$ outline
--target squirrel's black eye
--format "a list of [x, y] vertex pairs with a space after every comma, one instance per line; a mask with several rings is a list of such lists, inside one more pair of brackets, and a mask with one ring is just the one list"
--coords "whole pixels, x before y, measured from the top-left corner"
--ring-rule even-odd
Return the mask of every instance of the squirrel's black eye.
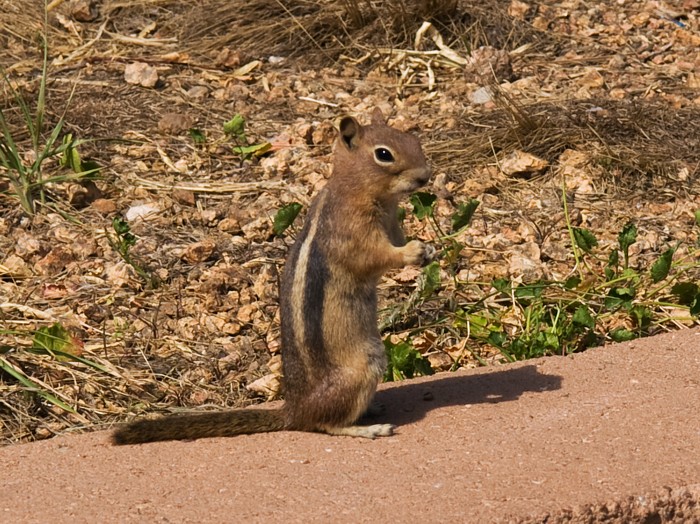
[[375, 149], [374, 153], [376, 159], [380, 162], [387, 163], [395, 161], [393, 155], [389, 149], [382, 147], [380, 147]]

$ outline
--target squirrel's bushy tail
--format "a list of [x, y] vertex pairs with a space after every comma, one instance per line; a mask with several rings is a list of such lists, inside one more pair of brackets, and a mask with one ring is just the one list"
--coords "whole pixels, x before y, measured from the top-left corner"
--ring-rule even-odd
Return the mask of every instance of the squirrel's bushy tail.
[[241, 409], [237, 410], [191, 414], [174, 415], [153, 419], [142, 419], [131, 422], [117, 429], [112, 436], [112, 442], [117, 445], [133, 444], [169, 440], [188, 440], [215, 437], [226, 437], [244, 434], [278, 431], [285, 429], [285, 419], [281, 409]]

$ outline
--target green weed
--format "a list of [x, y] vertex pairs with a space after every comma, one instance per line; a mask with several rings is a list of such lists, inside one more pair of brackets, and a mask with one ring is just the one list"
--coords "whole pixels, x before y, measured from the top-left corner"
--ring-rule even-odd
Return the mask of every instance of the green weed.
[[144, 269], [142, 265], [135, 260], [131, 253], [131, 248], [136, 244], [137, 238], [130, 230], [128, 222], [119, 217], [115, 217], [112, 223], [114, 236], [107, 234], [106, 237], [110, 245], [120, 256], [126, 263], [130, 265], [149, 287], [154, 288], [158, 287], [159, 281], [157, 277]]
[[272, 144], [265, 142], [250, 144], [245, 132], [245, 118], [239, 114], [235, 114], [228, 122], [224, 123], [223, 127], [224, 133], [236, 144], [232, 147], [232, 151], [241, 158], [241, 162], [249, 159], [252, 157], [260, 157], [271, 149]]
[[[0, 69], [3, 81], [16, 103], [24, 124], [25, 132], [31, 137], [31, 151], [26, 151], [21, 148], [2, 108], [0, 108], [0, 130], [3, 138], [0, 142], [0, 177], [8, 180], [14, 194], [26, 215], [34, 215], [37, 210], [37, 202], [45, 206], [47, 202], [47, 189], [49, 185], [74, 180], [84, 179], [96, 175], [100, 168], [93, 163], [82, 161], [77, 149], [84, 141], [73, 138], [71, 134], [61, 137], [65, 119], [65, 111], [53, 128], [48, 133], [45, 127], [46, 100], [48, 69], [48, 45], [44, 37], [42, 72], [34, 113], [30, 108], [26, 100], [12, 84], [4, 69]], [[47, 162], [55, 170], [64, 167], [62, 173], [46, 175]]]
[[[21, 359], [15, 358], [24, 351], [35, 354], [49, 356], [53, 364], [66, 366], [73, 362], [77, 362], [104, 373], [111, 373], [108, 369], [98, 363], [80, 356], [82, 349], [82, 342], [72, 337], [66, 329], [58, 322], [51, 326], [39, 328], [33, 335], [31, 346], [22, 349], [9, 346], [0, 346], [0, 370], [14, 378], [28, 393], [36, 395], [51, 404], [76, 415], [76, 410], [69, 404], [70, 400], [63, 396], [48, 385], [24, 370], [20, 363]], [[12, 334], [26, 337], [26, 332], [6, 332], [2, 334]]]
[[429, 361], [424, 358], [409, 342], [405, 342], [392, 343], [388, 336], [384, 341], [388, 364], [384, 377], [384, 381], [398, 381], [422, 375], [430, 375], [434, 373]]
[[[424, 268], [414, 293], [404, 305], [391, 312], [381, 327], [386, 328], [404, 318], [421, 303], [423, 311], [431, 307], [439, 316], [431, 327], [458, 339], [470, 338], [475, 344], [496, 348], [506, 360], [513, 361], [549, 355], [564, 355], [583, 350], [608, 340], [622, 341], [654, 334], [665, 324], [696, 321], [700, 315], [700, 285], [696, 282], [700, 264], [696, 245], [682, 248], [680, 243], [668, 247], [647, 267], [631, 267], [630, 248], [637, 240], [638, 228], [632, 221], [625, 225], [617, 236], [617, 245], [606, 250], [602, 249], [595, 235], [590, 230], [570, 226], [565, 201], [564, 203], [574, 262], [570, 277], [565, 280], [518, 283], [498, 278], [488, 283], [460, 282], [454, 273], [464, 246], [454, 239], [457, 233], [469, 224], [479, 204], [475, 200], [458, 206], [452, 221], [452, 233], [444, 233], [434, 215], [435, 197], [428, 193], [416, 193], [410, 200], [416, 217], [429, 223], [436, 233], [443, 258], [442, 269], [452, 277], [452, 283], [441, 282], [441, 267], [436, 261]], [[472, 302], [465, 300], [468, 288], [480, 287], [480, 298]], [[695, 217], [700, 239], [700, 211]], [[419, 334], [425, 328], [415, 328], [410, 334]], [[688, 312], [684, 319], [678, 312]]]

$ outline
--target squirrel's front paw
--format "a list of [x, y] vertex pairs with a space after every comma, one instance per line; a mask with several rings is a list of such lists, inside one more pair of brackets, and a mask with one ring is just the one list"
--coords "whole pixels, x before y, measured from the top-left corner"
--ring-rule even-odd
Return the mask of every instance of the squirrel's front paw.
[[432, 246], [416, 240], [413, 240], [404, 246], [404, 261], [406, 265], [413, 265], [424, 266], [433, 260], [436, 252], [434, 247]]

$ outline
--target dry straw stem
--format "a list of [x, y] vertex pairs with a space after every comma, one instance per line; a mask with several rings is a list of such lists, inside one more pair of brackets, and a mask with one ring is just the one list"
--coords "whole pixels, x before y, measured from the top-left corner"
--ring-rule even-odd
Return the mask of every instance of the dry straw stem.
[[269, 181], [247, 182], [220, 184], [211, 183], [207, 184], [178, 183], [170, 184], [149, 180], [138, 177], [134, 177], [137, 186], [151, 189], [171, 191], [177, 189], [191, 191], [198, 193], [223, 194], [232, 193], [260, 193], [261, 191], [278, 190], [284, 189], [285, 183], [281, 181]]

